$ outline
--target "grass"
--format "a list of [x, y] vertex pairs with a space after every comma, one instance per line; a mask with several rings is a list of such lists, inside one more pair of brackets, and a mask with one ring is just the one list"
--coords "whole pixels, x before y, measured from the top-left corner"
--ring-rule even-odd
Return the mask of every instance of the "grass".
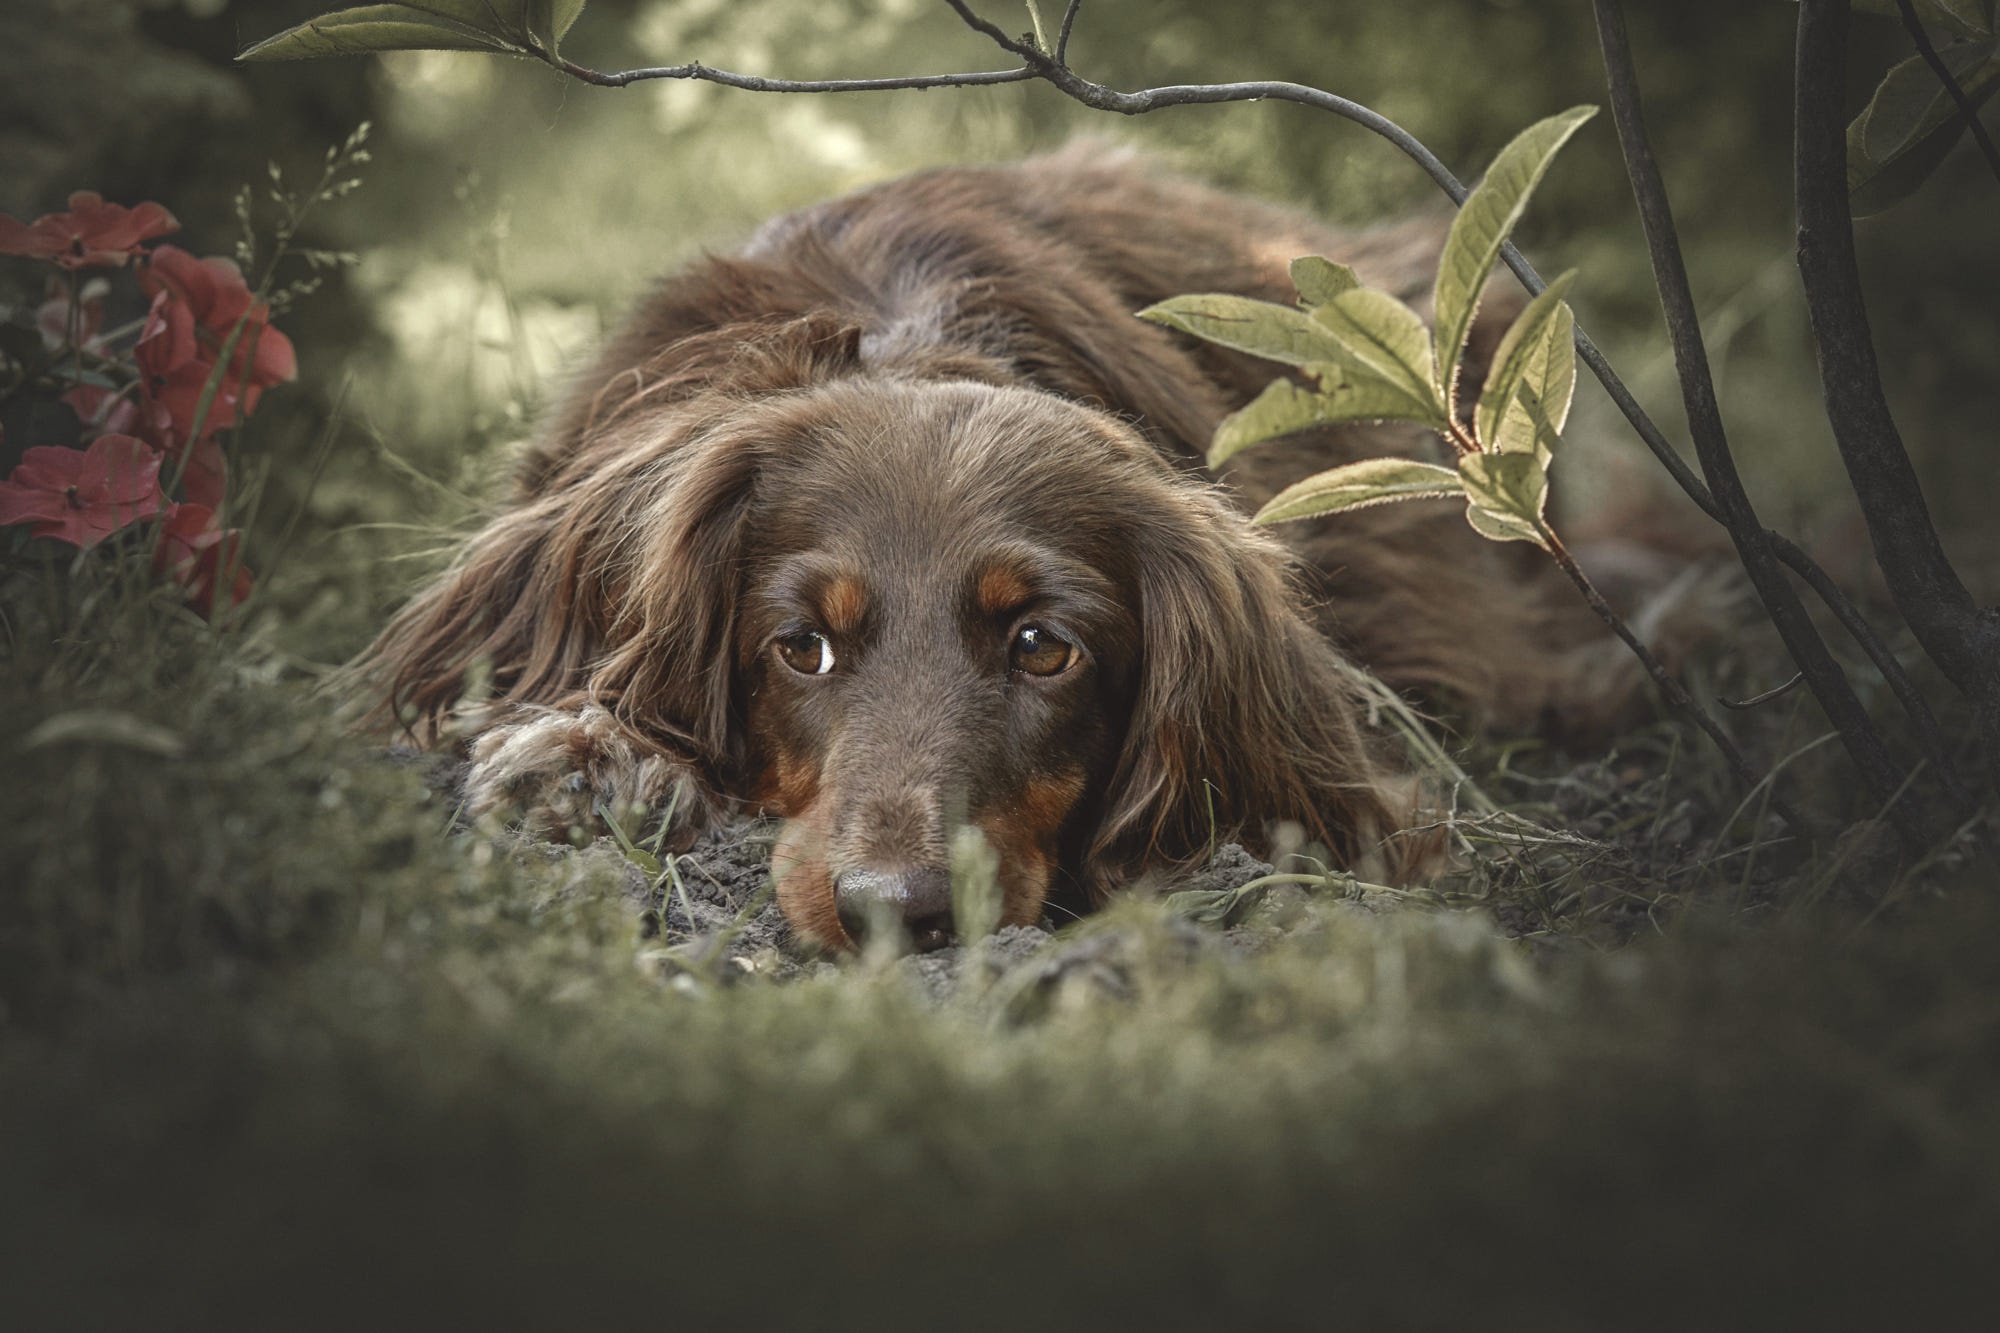
[[1602, 763], [1540, 777], [1520, 753], [1477, 774], [1501, 808], [1466, 830], [1479, 854], [1461, 880], [1394, 905], [1298, 892], [1229, 935], [1138, 902], [1074, 928], [1064, 961], [935, 1001], [905, 964], [876, 959], [779, 984], [718, 972], [678, 985], [627, 894], [627, 863], [612, 844], [554, 859], [455, 833], [416, 773], [351, 738], [256, 631], [224, 639], [164, 603], [95, 586], [88, 561], [69, 583], [76, 613], [43, 638], [22, 604], [40, 571], [17, 567], [8, 586], [15, 655], [0, 702], [11, 735], [53, 715], [97, 716], [100, 725], [14, 756], [0, 843], [12, 886], [0, 900], [1, 1276], [25, 1327], [161, 1324], [345, 1327], [357, 1319], [527, 1326], [608, 1317], [875, 1327], [1350, 1322], [1365, 1326], [1653, 1327], [1966, 1323], [1989, 1278], [1984, 1238], [2000, 1220], [2000, 912], [1978, 871], [1947, 867], [1868, 920], [1879, 885], [1794, 910], [1769, 886], [1751, 913], [1730, 895], [1740, 856], [1692, 889], [1688, 856], [1645, 859], [1700, 785], [1664, 724]]

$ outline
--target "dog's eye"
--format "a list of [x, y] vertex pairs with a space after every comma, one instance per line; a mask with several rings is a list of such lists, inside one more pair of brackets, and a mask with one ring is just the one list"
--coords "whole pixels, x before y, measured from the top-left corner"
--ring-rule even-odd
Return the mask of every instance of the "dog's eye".
[[1075, 646], [1040, 626], [1028, 625], [1017, 631], [1010, 649], [1010, 668], [1037, 676], [1049, 676], [1060, 673], [1075, 661], [1077, 654]]
[[800, 674], [818, 675], [830, 673], [834, 664], [834, 657], [829, 639], [822, 633], [806, 631], [782, 636], [777, 642], [778, 653], [787, 666]]

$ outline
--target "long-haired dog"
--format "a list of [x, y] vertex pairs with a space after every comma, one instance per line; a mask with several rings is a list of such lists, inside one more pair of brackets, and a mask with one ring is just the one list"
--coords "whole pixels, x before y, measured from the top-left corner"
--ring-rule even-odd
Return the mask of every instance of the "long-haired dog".
[[[663, 283], [581, 377], [524, 460], [512, 503], [391, 623], [364, 661], [398, 717], [424, 741], [464, 744], [470, 809], [512, 811], [541, 831], [591, 825], [605, 804], [670, 818], [676, 844], [749, 811], [783, 819], [772, 862], [780, 904], [798, 932], [840, 948], [886, 910], [925, 943], [950, 930], [949, 843], [968, 824], [998, 853], [1004, 924], [1034, 922], [1055, 885], [1093, 894], [1236, 835], [1256, 849], [1288, 821], [1357, 871], [1391, 878], [1411, 872], [1414, 784], [1384, 753], [1352, 662], [1490, 724], [1587, 727], [1614, 714], [1640, 680], [1603, 631], [1532, 557], [1479, 539], [1453, 505], [1401, 505], [1288, 529], [1289, 549], [1244, 516], [1288, 481], [1345, 459], [1395, 452], [1433, 457], [1440, 443], [1415, 427], [1331, 428], [1246, 453], [1220, 485], [1199, 464], [1216, 424], [1280, 369], [1169, 333], [1133, 313], [1175, 293], [1221, 290], [1286, 302], [1291, 257], [1326, 254], [1416, 301], [1429, 285], [1442, 228], [1426, 224], [1355, 235], [1155, 171], [1120, 153], [1084, 145], [1020, 164], [922, 173], [772, 221], [734, 256], [706, 259]], [[1470, 384], [1514, 308], [1496, 287], [1468, 352]]]

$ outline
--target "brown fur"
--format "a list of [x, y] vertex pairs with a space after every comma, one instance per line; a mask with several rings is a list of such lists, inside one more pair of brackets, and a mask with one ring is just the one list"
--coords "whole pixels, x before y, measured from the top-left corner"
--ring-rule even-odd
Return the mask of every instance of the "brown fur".
[[[1408, 874], [1420, 851], [1391, 835], [1409, 819], [1411, 784], [1383, 761], [1339, 652], [1501, 726], [1603, 723], [1638, 687], [1607, 638], [1523, 548], [1500, 548], [1471, 534], [1457, 506], [1395, 506], [1286, 530], [1290, 551], [1243, 516], [1286, 482], [1342, 459], [1392, 452], [1435, 457], [1436, 439], [1394, 427], [1329, 430], [1241, 455], [1217, 488], [1198, 465], [1216, 422], [1269, 381], [1275, 369], [1135, 320], [1132, 311], [1177, 292], [1223, 290], [1288, 301], [1287, 259], [1320, 252], [1356, 265], [1365, 280], [1419, 297], [1428, 284], [1441, 231], [1428, 223], [1355, 236], [1145, 169], [1119, 154], [1081, 147], [1018, 165], [928, 172], [773, 221], [738, 255], [707, 260], [666, 281], [581, 378], [522, 467], [514, 504], [394, 620], [364, 662], [423, 739], [469, 731], [471, 807], [521, 810], [537, 828], [585, 824], [602, 795], [674, 810], [683, 837], [747, 806], [785, 819], [773, 865], [782, 905], [798, 930], [833, 945], [854, 933], [849, 891], [885, 894], [911, 918], [936, 916], [950, 829], [975, 823], [1000, 855], [1004, 922], [1032, 922], [1059, 880], [1101, 890], [1157, 863], [1188, 860], [1223, 835], [1260, 845], [1277, 820], [1298, 823], [1345, 864], [1377, 876]], [[1045, 678], [1010, 669], [1009, 643], [1028, 623], [1079, 647], [1074, 667]], [[822, 677], [785, 665], [777, 640], [824, 631], [836, 666]], [[1494, 297], [1474, 334], [1469, 383], [1516, 303]], [[459, 698], [476, 663], [491, 665], [494, 699], [469, 712]]]

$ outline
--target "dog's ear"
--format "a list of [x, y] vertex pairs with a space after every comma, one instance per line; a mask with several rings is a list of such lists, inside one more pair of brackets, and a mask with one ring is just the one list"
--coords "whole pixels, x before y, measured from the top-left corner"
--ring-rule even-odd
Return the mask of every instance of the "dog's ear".
[[592, 692], [627, 725], [712, 767], [729, 762], [732, 728], [733, 639], [741, 598], [746, 516], [754, 496], [757, 474], [775, 444], [761, 432], [725, 417], [684, 445], [674, 460], [672, 475], [626, 533], [625, 565], [630, 575], [620, 588], [620, 610], [611, 645], [592, 671]]
[[403, 608], [351, 670], [380, 700], [377, 713], [390, 715], [423, 744], [437, 740], [445, 718], [460, 708], [499, 699], [561, 707], [582, 700], [587, 666], [606, 638], [609, 600], [584, 571], [602, 567], [599, 532], [593, 525], [611, 496], [549, 495], [506, 512], [475, 537], [454, 565]]
[[762, 442], [741, 438], [725, 415], [704, 425], [680, 419], [674, 425], [693, 428], [691, 438], [638, 442], [598, 471], [515, 508], [478, 535], [461, 561], [399, 613], [358, 667], [388, 688], [389, 705], [422, 742], [433, 740], [479, 674], [490, 669], [490, 698], [563, 709], [598, 702], [631, 729], [703, 763], [721, 762], [728, 751], [729, 695], [739, 527], [753, 488]]
[[1364, 723], [1368, 709], [1361, 689], [1335, 649], [1303, 619], [1282, 549], [1211, 493], [1189, 487], [1174, 498], [1186, 512], [1140, 528], [1136, 561], [1140, 585], [1143, 652], [1132, 718], [1093, 854], [1129, 864], [1154, 854], [1185, 860], [1217, 841], [1239, 836], [1255, 850], [1268, 850], [1268, 830], [1279, 821], [1293, 821], [1353, 870], [1396, 876], [1407, 859], [1388, 838], [1407, 820], [1411, 784], [1382, 765]]
[[636, 388], [586, 434], [529, 457], [518, 503], [476, 536], [458, 562], [399, 613], [354, 670], [387, 698], [382, 708], [428, 744], [483, 676], [492, 700], [560, 708], [596, 701], [639, 733], [704, 762], [720, 762], [728, 752], [731, 635], [735, 614], [738, 528], [770, 440], [744, 426], [745, 403], [847, 373], [855, 363], [855, 332], [833, 320], [811, 318], [728, 329], [727, 335], [695, 340], [635, 379]]

